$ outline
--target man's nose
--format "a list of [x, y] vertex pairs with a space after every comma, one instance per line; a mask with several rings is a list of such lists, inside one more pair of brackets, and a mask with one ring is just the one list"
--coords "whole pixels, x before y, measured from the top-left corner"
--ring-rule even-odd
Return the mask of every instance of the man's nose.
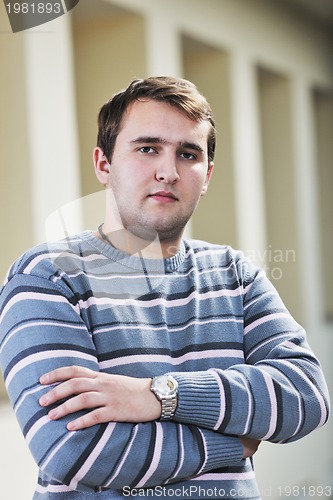
[[167, 155], [161, 159], [156, 168], [156, 174], [155, 172], [156, 179], [160, 182], [165, 182], [170, 184], [175, 182], [180, 179], [179, 173], [177, 167], [177, 163], [176, 159], [172, 156]]

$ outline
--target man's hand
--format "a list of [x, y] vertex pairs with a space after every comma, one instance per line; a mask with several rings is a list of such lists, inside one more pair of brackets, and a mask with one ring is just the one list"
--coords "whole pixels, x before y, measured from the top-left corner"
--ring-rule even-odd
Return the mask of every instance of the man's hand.
[[257, 450], [261, 442], [261, 441], [254, 439], [242, 436], [243, 437], [240, 437], [243, 447], [243, 458], [248, 458], [254, 455], [254, 454]]
[[161, 404], [150, 390], [151, 378], [137, 378], [119, 375], [112, 375], [100, 372], [96, 372], [86, 368], [77, 366], [70, 366], [57, 369], [44, 375], [39, 379], [42, 385], [61, 383], [41, 397], [39, 401], [41, 405], [45, 407], [63, 399], [67, 400], [49, 412], [49, 416], [53, 421], [81, 410], [91, 409], [93, 410], [67, 424], [67, 428], [71, 431], [90, 427], [96, 424], [111, 422], [131, 422], [135, 423], [155, 420], [161, 416]]

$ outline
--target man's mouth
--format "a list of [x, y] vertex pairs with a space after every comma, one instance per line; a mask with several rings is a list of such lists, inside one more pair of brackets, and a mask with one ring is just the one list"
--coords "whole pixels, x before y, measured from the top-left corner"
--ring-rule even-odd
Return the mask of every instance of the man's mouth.
[[149, 197], [157, 201], [165, 203], [172, 203], [170, 202], [178, 201], [178, 199], [173, 193], [164, 191], [160, 191], [149, 195]]

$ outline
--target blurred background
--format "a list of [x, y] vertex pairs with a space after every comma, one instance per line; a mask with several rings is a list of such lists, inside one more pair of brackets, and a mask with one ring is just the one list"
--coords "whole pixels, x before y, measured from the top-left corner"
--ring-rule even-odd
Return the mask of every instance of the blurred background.
[[[96, 140], [98, 112], [102, 104], [134, 78], [164, 74], [184, 77], [193, 81], [213, 106], [218, 130], [218, 144], [213, 178], [209, 190], [188, 228], [188, 234], [196, 238], [240, 248], [264, 268], [296, 319], [307, 328], [309, 342], [323, 364], [328, 383], [332, 388], [333, 283], [333, 0], [81, 0], [70, 13], [39, 27], [12, 34], [3, 1], [0, 5], [0, 132], [1, 209], [0, 228], [2, 237], [0, 267], [1, 281], [12, 261], [26, 249], [47, 239], [46, 221], [74, 201], [99, 191], [92, 164], [92, 151]], [[297, 443], [280, 446], [264, 443], [255, 456], [256, 472], [263, 499], [329, 497], [333, 481], [332, 425], [328, 425]], [[34, 489], [36, 470], [19, 430], [8, 401], [4, 385], [0, 379], [0, 468], [1, 498], [12, 500], [30, 500]], [[103, 212], [96, 213], [96, 203], [81, 211], [72, 210], [72, 219], [65, 222], [72, 227], [94, 229], [94, 223], [102, 220]]]

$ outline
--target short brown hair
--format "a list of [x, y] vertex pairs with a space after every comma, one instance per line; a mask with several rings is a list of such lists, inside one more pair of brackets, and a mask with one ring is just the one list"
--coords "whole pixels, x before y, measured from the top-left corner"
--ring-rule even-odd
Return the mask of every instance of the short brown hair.
[[151, 99], [167, 103], [175, 107], [189, 118], [195, 121], [200, 121], [207, 120], [210, 125], [207, 147], [208, 151], [208, 162], [213, 161], [215, 152], [216, 134], [215, 124], [211, 109], [205, 97], [201, 94], [193, 83], [187, 80], [178, 78], [163, 76], [145, 78], [143, 79], [137, 79], [131, 82], [127, 88], [114, 95], [110, 100], [103, 105], [99, 113], [98, 120], [98, 127], [97, 146], [101, 148], [109, 162], [111, 162], [116, 140], [120, 130], [121, 124], [124, 114], [131, 103], [142, 98]]

